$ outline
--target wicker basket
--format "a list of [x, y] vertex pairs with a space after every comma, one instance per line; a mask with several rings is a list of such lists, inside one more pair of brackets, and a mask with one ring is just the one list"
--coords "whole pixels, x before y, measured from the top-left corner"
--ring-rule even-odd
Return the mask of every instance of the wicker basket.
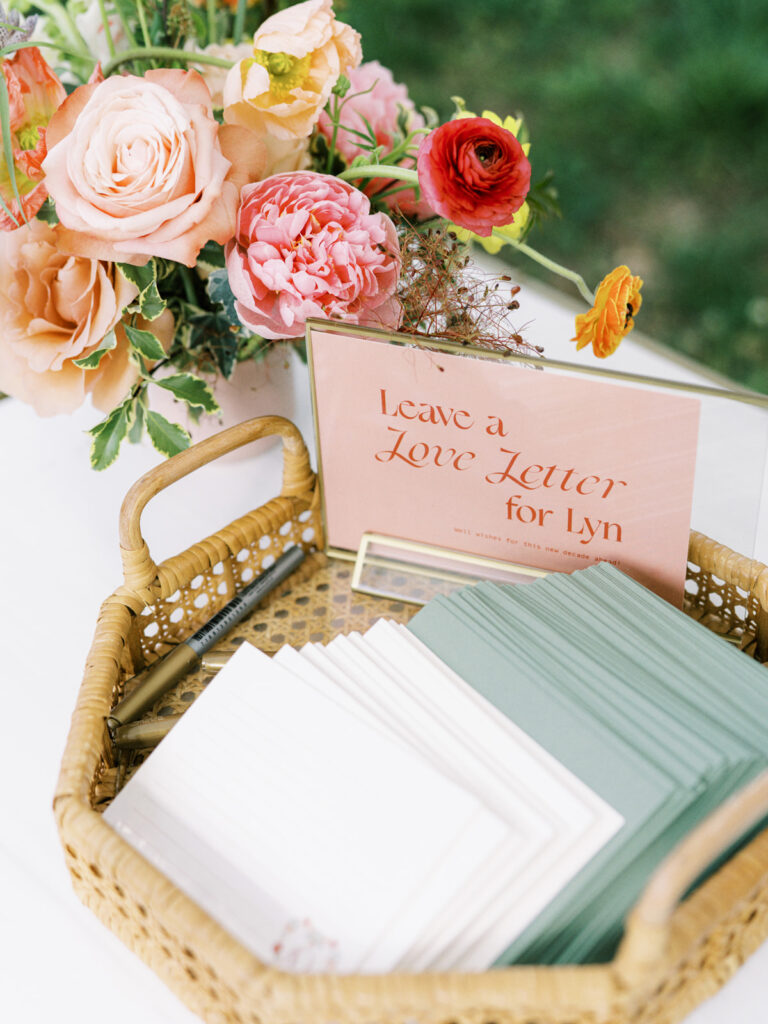
[[[483, 973], [368, 976], [289, 975], [264, 966], [105, 824], [100, 813], [115, 791], [116, 764], [105, 724], [106, 714], [123, 693], [124, 681], [206, 619], [290, 540], [311, 548], [322, 547], [318, 497], [305, 446], [294, 425], [270, 416], [239, 425], [201, 443], [146, 474], [126, 495], [119, 526], [126, 582], [102, 606], [67, 744], [55, 799], [55, 814], [74, 886], [81, 899], [204, 1020], [218, 1024], [385, 1024], [389, 1022], [501, 1024], [664, 1024], [678, 1020], [719, 987], [768, 935], [768, 830], [757, 836], [686, 900], [679, 901], [706, 862], [768, 812], [768, 778], [763, 777], [697, 829], [659, 869], [629, 919], [620, 952], [611, 964], [557, 967], [512, 967]], [[167, 485], [231, 449], [270, 432], [281, 434], [285, 448], [282, 495], [157, 567], [153, 562], [140, 531], [140, 515], [148, 500]], [[350, 594], [350, 566], [312, 554], [295, 575], [244, 623], [229, 644], [247, 637], [268, 651], [366, 625], [382, 613], [406, 621], [414, 607]], [[688, 610], [720, 632], [737, 634], [752, 651], [768, 605], [768, 570], [700, 535], [691, 534]], [[205, 673], [196, 673], [152, 710], [165, 715], [183, 708], [206, 683]]]

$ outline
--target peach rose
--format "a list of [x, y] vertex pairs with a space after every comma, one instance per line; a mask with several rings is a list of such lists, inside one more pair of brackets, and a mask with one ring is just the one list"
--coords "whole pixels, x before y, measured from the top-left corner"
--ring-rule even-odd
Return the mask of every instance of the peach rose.
[[[129, 358], [129, 344], [120, 323], [123, 309], [137, 296], [138, 290], [113, 264], [70, 255], [61, 245], [61, 229], [35, 219], [17, 231], [0, 236], [0, 389], [34, 406], [37, 413], [46, 416], [69, 412], [79, 407], [89, 392], [96, 407], [107, 412], [123, 399], [135, 380], [138, 372]], [[75, 361], [95, 351], [114, 327], [118, 344], [103, 357], [96, 368], [88, 370], [75, 365]], [[173, 335], [173, 317], [166, 312], [150, 326], [167, 347]]]
[[74, 254], [142, 265], [153, 255], [193, 266], [201, 248], [209, 239], [223, 244], [233, 236], [241, 186], [262, 177], [266, 158], [263, 145], [254, 134], [236, 126], [219, 126], [213, 116], [210, 93], [198, 72], [164, 69], [147, 72], [143, 77], [117, 76], [77, 88], [52, 118], [47, 135], [49, 153], [43, 165], [48, 188], [64, 230], [61, 236]]
[[359, 34], [348, 26], [335, 20], [331, 0], [307, 0], [279, 12], [265, 20], [254, 35], [252, 56], [236, 64], [228, 74], [224, 88], [224, 116], [227, 123], [244, 125], [264, 135], [271, 135], [281, 140], [305, 138], [310, 135], [339, 77], [358, 65], [362, 58]]

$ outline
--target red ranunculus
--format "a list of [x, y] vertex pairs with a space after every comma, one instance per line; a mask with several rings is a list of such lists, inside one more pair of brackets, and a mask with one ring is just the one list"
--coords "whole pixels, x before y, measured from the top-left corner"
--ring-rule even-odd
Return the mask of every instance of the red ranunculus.
[[530, 164], [514, 134], [486, 118], [474, 117], [450, 121], [431, 132], [422, 143], [418, 154], [417, 171], [423, 197], [438, 214], [480, 236], [490, 236], [494, 226], [503, 226], [512, 222], [514, 213], [522, 206], [530, 187]]

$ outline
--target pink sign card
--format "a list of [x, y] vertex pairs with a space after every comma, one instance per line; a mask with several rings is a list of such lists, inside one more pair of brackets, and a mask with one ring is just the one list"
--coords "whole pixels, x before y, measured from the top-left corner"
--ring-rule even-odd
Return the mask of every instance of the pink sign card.
[[534, 369], [521, 363], [451, 353], [311, 328], [310, 351], [328, 546], [356, 551], [365, 532], [374, 532], [549, 570], [568, 571], [606, 560], [678, 606], [682, 603], [695, 471], [700, 405], [698, 398]]

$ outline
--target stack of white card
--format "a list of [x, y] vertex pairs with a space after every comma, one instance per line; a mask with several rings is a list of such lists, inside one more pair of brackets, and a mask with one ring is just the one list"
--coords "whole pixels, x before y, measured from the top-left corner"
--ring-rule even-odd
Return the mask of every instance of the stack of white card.
[[287, 970], [355, 972], [444, 969], [486, 969], [623, 825], [619, 814], [451, 670], [404, 627], [381, 620], [366, 633], [339, 637], [326, 646], [286, 647], [271, 658], [244, 644], [109, 807], [105, 819], [259, 958]]

